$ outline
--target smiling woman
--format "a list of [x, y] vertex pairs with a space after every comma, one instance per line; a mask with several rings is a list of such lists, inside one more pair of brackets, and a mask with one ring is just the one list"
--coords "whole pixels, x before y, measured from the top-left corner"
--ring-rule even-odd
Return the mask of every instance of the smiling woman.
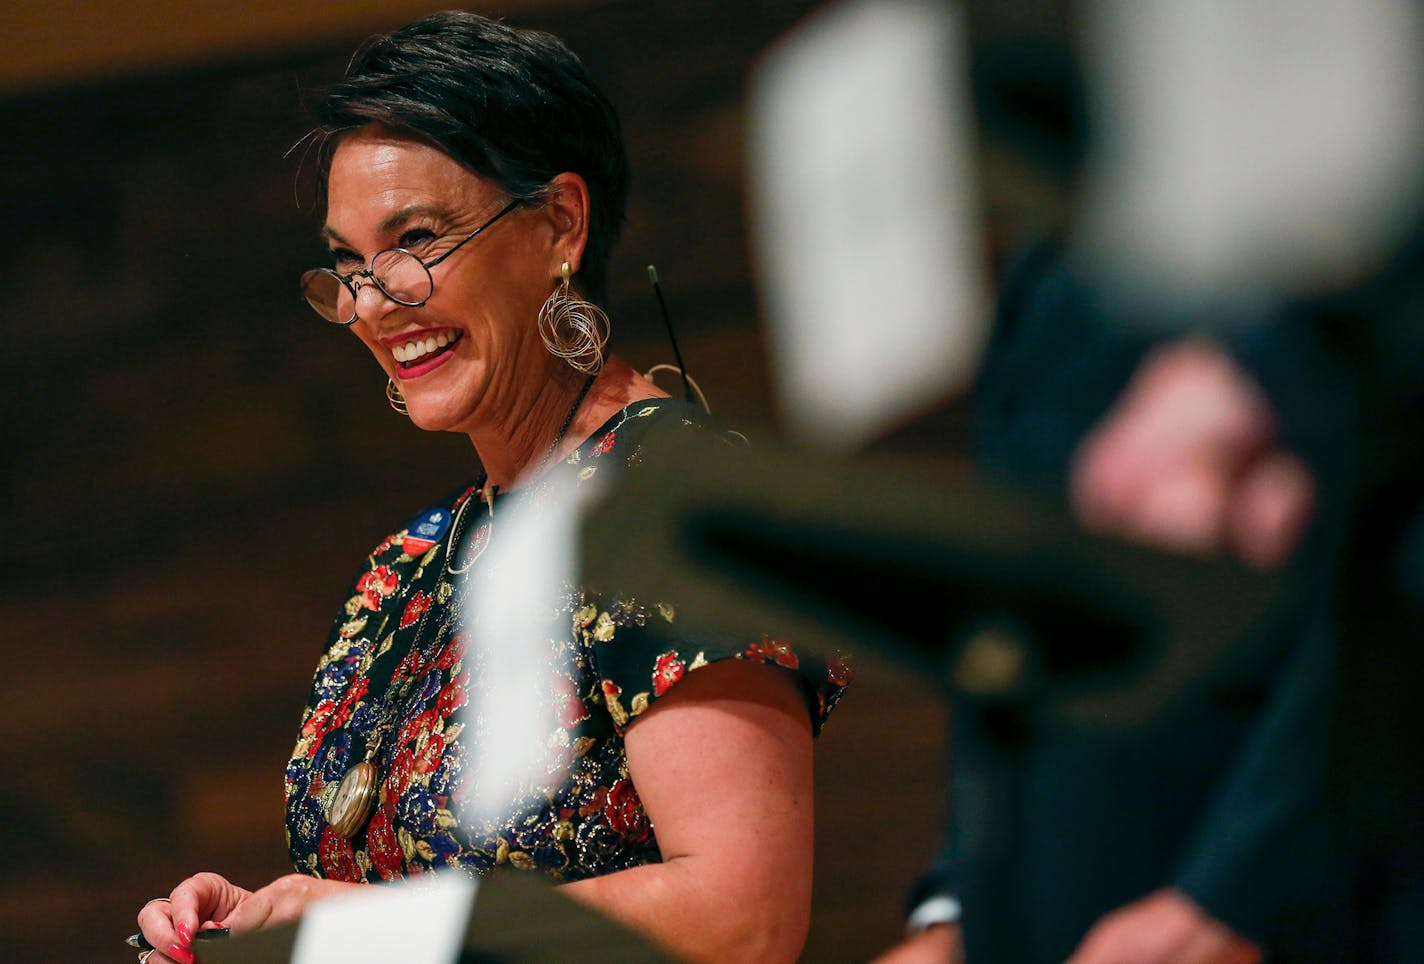
[[[530, 323], [561, 279], [562, 264], [580, 265], [586, 243], [590, 201], [583, 177], [567, 171], [550, 179], [539, 202], [510, 202], [498, 183], [482, 178], [432, 144], [374, 122], [342, 136], [330, 162], [326, 235], [333, 243], [334, 273], [317, 275], [339, 281], [336, 318], [349, 314], [352, 327], [398, 387], [413, 421], [423, 429], [457, 431], [470, 435], [492, 482], [509, 488], [536, 448], [547, 443], [547, 423], [566, 410], [583, 377], [542, 348], [538, 325]], [[617, 404], [659, 393], [624, 370]]]
[[191, 960], [194, 934], [221, 925], [238, 933], [299, 917], [311, 901], [353, 887], [449, 869], [478, 875], [508, 869], [542, 872], [584, 901], [687, 959], [794, 960], [805, 938], [810, 904], [812, 824], [811, 741], [847, 682], [845, 666], [822, 664], [778, 638], [723, 640], [678, 623], [676, 600], [645, 600], [568, 585], [537, 653], [553, 675], [555, 720], [512, 804], [495, 818], [473, 808], [487, 728], [479, 712], [499, 686], [481, 662], [480, 624], [462, 619], [500, 516], [552, 510], [565, 489], [635, 471], [655, 426], [719, 447], [724, 435], [701, 411], [669, 399], [617, 357], [604, 358], [607, 320], [599, 307], [608, 256], [623, 221], [627, 190], [626, 159], [615, 113], [572, 54], [555, 38], [456, 12], [421, 20], [364, 48], [318, 106], [331, 266], [303, 274], [302, 291], [320, 317], [359, 336], [381, 368], [392, 404], [421, 428], [469, 437], [483, 470], [379, 543], [358, 570], [323, 650], [286, 778], [287, 826], [295, 873], [251, 892], [211, 873], [192, 876], [138, 914], [154, 963]]

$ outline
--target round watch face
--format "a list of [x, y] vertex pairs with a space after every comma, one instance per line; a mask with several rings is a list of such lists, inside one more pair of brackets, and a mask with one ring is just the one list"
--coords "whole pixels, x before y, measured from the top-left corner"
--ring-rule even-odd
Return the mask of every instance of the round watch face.
[[342, 779], [335, 794], [331, 799], [326, 812], [326, 818], [334, 833], [344, 837], [350, 837], [365, 823], [374, 807], [376, 796], [376, 768], [371, 762], [365, 761], [348, 770]]

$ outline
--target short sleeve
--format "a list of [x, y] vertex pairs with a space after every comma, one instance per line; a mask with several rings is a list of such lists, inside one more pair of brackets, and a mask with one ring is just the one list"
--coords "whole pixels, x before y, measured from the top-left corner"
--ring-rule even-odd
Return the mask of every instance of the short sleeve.
[[[582, 649], [590, 654], [597, 690], [583, 695], [592, 703], [603, 705], [619, 732], [691, 672], [723, 660], [742, 659], [780, 667], [798, 678], [810, 715], [813, 732], [818, 733], [848, 683], [851, 671], [849, 657], [823, 658], [787, 639], [770, 635], [753, 638], [733, 638], [702, 625], [694, 629], [679, 620], [676, 600], [643, 599], [602, 586], [598, 592], [586, 587], [576, 592], [572, 630]], [[716, 451], [740, 444], [704, 412], [688, 404], [664, 398], [633, 403], [569, 459], [582, 483], [611, 466], [614, 486], [641, 466], [647, 446], [659, 446], [673, 437]]]
[[[738, 639], [702, 626], [693, 628], [680, 621], [675, 600], [642, 599], [601, 586], [598, 592], [586, 587], [578, 592], [573, 611], [573, 634], [591, 658], [596, 690], [583, 696], [591, 703], [603, 705], [619, 733], [690, 673], [716, 662], [737, 658], [779, 667], [798, 678], [809, 711], [813, 733], [818, 733], [849, 682], [851, 667], [848, 656], [821, 657], [793, 641], [774, 635]], [[582, 483], [610, 465], [615, 485], [642, 464], [646, 446], [656, 446], [673, 436], [716, 450], [740, 444], [735, 437], [695, 406], [665, 398], [634, 403], [569, 459]]]
[[850, 658], [839, 654], [825, 659], [782, 637], [766, 635], [756, 639], [740, 639], [707, 633], [683, 634], [673, 603], [647, 602], [617, 596], [603, 597], [584, 591], [574, 615], [574, 626], [593, 658], [599, 692], [593, 695], [594, 702], [601, 702], [620, 731], [649, 708], [691, 672], [720, 661], [736, 659], [780, 667], [797, 678], [808, 707], [813, 732], [818, 734], [849, 682], [851, 674]]

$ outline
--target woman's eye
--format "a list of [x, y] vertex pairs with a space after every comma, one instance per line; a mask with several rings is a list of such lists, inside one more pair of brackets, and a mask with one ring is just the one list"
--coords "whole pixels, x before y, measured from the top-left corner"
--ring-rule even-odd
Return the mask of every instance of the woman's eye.
[[398, 239], [398, 246], [408, 250], [413, 250], [427, 244], [437, 236], [431, 230], [423, 228], [406, 230]]
[[358, 267], [363, 264], [363, 259], [350, 250], [344, 249], [333, 249], [331, 252], [332, 259], [335, 266], [343, 271]]

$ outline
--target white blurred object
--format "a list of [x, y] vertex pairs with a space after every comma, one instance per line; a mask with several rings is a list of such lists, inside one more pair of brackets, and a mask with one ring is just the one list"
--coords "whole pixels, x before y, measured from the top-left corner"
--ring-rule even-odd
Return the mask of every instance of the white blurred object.
[[576, 534], [579, 499], [591, 494], [591, 485], [577, 491], [571, 479], [555, 474], [536, 484], [548, 488], [511, 504], [503, 500], [497, 507], [488, 549], [478, 563], [468, 595], [462, 623], [470, 638], [467, 660], [482, 675], [478, 688], [471, 688], [471, 702], [461, 711], [460, 720], [474, 734], [462, 740], [470, 751], [465, 778], [469, 796], [461, 815], [470, 821], [500, 825], [509, 818], [512, 803], [532, 790], [561, 784], [565, 775], [548, 772], [549, 739], [561, 729], [555, 718], [553, 687], [557, 668], [551, 662], [550, 632], [569, 631], [568, 623], [555, 624], [563, 591], [575, 582]]
[[750, 163], [754, 229], [784, 414], [790, 429], [809, 441], [840, 448], [853, 446], [899, 419], [965, 385], [977, 367], [987, 329], [972, 157], [967, 44], [961, 15], [949, 4], [894, 0], [864, 0], [835, 6], [800, 27], [776, 46], [754, 74], [751, 95]]
[[1251, 289], [1305, 291], [1344, 282], [1382, 254], [1418, 209], [1424, 142], [1424, 43], [1415, 0], [1090, 0], [1079, 5], [1088, 29], [1088, 75], [1099, 149], [1086, 182], [1084, 251], [1128, 281], [1186, 300], [1214, 299]]
[[460, 872], [442, 873], [431, 879], [372, 887], [315, 902], [302, 917], [292, 957], [292, 964], [330, 964], [337, 961], [352, 964], [372, 964], [399, 961], [403, 964], [451, 964], [458, 959], [477, 888], [476, 882]]

